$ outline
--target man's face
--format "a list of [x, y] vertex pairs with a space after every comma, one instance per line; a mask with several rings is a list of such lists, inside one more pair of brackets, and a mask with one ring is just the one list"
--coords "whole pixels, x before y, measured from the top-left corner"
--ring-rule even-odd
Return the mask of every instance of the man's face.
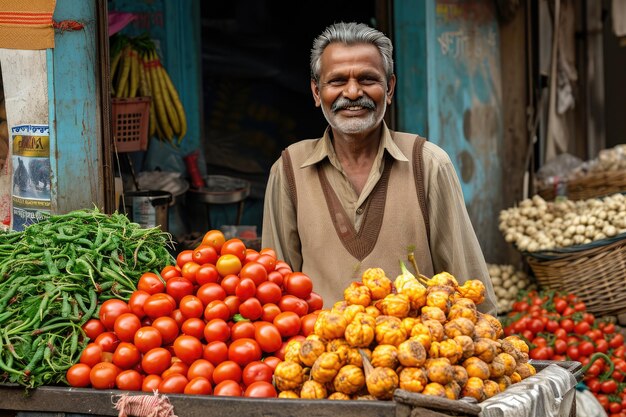
[[333, 43], [326, 47], [321, 57], [320, 79], [318, 85], [311, 81], [311, 86], [316, 106], [321, 108], [323, 113], [333, 130], [346, 134], [369, 133], [380, 125], [385, 113], [386, 106], [390, 104], [395, 84], [395, 75], [387, 81], [382, 58], [377, 48], [370, 44], [361, 44], [349, 46], [337, 43]]

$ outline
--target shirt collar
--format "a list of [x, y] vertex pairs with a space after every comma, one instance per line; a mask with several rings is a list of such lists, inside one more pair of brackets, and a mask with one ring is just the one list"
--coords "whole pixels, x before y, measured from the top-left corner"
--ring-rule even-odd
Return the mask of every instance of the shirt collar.
[[[311, 154], [300, 167], [302, 168], [319, 163], [324, 159], [327, 158], [334, 164], [336, 160], [336, 156], [331, 139], [331, 131], [329, 125], [326, 129], [320, 141], [318, 141]], [[382, 131], [382, 138], [380, 147], [396, 160], [409, 162], [409, 160], [394, 142], [391, 132], [383, 120]], [[381, 149], [379, 149], [379, 154], [381, 154]]]

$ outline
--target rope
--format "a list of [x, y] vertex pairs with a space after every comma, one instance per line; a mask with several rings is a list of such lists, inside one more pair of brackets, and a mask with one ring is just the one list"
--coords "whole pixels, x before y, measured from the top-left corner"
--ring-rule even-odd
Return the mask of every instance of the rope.
[[127, 417], [131, 416], [142, 417], [177, 417], [174, 413], [174, 408], [167, 397], [163, 395], [159, 396], [158, 391], [155, 391], [153, 396], [143, 395], [136, 395], [132, 396], [125, 393], [120, 396], [117, 402], [114, 403], [115, 409], [119, 412], [118, 417]]
[[84, 25], [82, 23], [72, 20], [62, 20], [64, 21], [56, 22], [58, 21], [53, 21], [53, 27], [62, 31], [76, 31], [84, 29]]

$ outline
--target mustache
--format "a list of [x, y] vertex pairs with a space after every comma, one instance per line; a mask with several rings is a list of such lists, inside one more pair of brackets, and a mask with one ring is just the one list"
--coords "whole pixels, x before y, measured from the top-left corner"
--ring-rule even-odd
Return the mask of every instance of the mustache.
[[336, 112], [340, 110], [348, 108], [353, 106], [362, 107], [371, 110], [375, 110], [375, 104], [373, 100], [367, 97], [361, 97], [357, 100], [353, 100], [343, 97], [339, 97], [333, 104], [330, 111]]

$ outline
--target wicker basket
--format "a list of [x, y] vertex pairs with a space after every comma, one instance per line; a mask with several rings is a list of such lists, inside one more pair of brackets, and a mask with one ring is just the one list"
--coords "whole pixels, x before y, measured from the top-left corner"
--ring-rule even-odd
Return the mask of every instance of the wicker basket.
[[148, 147], [148, 129], [149, 121], [150, 97], [138, 97], [134, 98], [112, 98], [112, 131], [116, 148], [118, 152], [126, 152], [145, 151]]
[[610, 171], [592, 172], [578, 178], [556, 182], [550, 186], [538, 190], [537, 193], [546, 200], [554, 200], [556, 196], [561, 193], [557, 191], [564, 188], [564, 196], [571, 200], [580, 200], [598, 197], [626, 191], [626, 170]]
[[622, 234], [618, 237], [608, 240], [582, 246], [569, 248], [565, 251], [559, 252], [526, 253], [526, 259], [534, 274], [539, 285], [544, 288], [556, 290], [567, 293], [573, 293], [580, 297], [586, 304], [587, 310], [599, 316], [615, 315], [626, 311], [626, 235]]

